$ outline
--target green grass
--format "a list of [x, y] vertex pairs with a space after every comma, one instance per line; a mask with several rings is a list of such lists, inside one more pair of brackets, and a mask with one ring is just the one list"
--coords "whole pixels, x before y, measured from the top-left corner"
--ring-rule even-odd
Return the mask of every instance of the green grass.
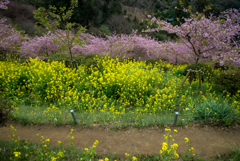
[[[103, 126], [107, 125], [113, 128], [117, 129], [123, 127], [143, 127], [155, 125], [159, 125], [162, 126], [168, 124], [173, 124], [175, 116], [174, 114], [164, 114], [160, 115], [154, 114], [143, 114], [143, 115], [131, 113], [131, 112], [123, 114], [99, 113], [86, 113], [74, 112], [75, 115], [79, 124], [80, 125], [84, 125], [91, 126], [94, 124], [99, 126]], [[47, 107], [38, 107], [32, 108], [34, 107], [23, 105], [18, 106], [18, 110], [14, 110], [11, 114], [13, 120], [19, 122], [23, 125], [32, 124], [43, 124], [48, 125], [50, 124], [58, 126], [59, 125], [70, 124], [74, 125], [75, 123], [71, 114], [70, 111], [63, 110], [53, 111], [46, 111]], [[178, 115], [178, 120], [176, 125], [184, 125], [186, 122], [191, 121], [191, 117], [183, 115]]]

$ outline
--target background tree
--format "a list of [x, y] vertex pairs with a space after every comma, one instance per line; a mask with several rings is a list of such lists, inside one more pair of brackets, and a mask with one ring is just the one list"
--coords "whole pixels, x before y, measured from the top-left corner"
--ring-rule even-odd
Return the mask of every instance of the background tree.
[[1, 0], [0, 3], [0, 9], [7, 9], [7, 4], [9, 4], [9, 0]]
[[[71, 19], [71, 22], [75, 22], [81, 24], [82, 26], [86, 26], [88, 29], [90, 25], [91, 27], [91, 23], [92, 23], [96, 22], [94, 21], [98, 14], [98, 10], [96, 8], [93, 4], [94, 1], [92, 0], [79, 0], [78, 6], [74, 9], [74, 13]], [[97, 25], [99, 24], [94, 24]]]
[[[0, 54], [5, 60], [7, 52], [8, 53], [10, 54], [12, 53], [16, 53], [21, 45], [23, 41], [25, 41], [26, 37], [25, 39], [24, 36], [22, 36], [20, 31], [16, 31], [14, 28], [9, 25], [4, 24], [7, 19], [6, 18], [2, 18], [1, 20], [0, 18]], [[10, 3], [9, 2], [8, 0], [3, 0], [1, 1], [0, 2], [0, 9], [5, 9], [9, 8], [6, 6]]]
[[120, 33], [126, 34], [130, 34], [132, 32], [132, 28], [125, 18], [124, 19], [123, 15], [119, 14], [113, 14], [107, 21], [107, 23], [109, 27], [110, 30], [112, 31], [116, 31], [117, 34], [122, 34]]
[[197, 0], [195, 4], [195, 6], [197, 10], [199, 13], [203, 13], [205, 8], [205, 6], [206, 6], [210, 5], [210, 1], [208, 0]]
[[[72, 49], [75, 43], [76, 44], [81, 45], [83, 42], [78, 39], [78, 35], [85, 31], [85, 27], [84, 29], [80, 24], [74, 23], [69, 22], [73, 14], [73, 9], [77, 6], [78, 2], [78, 0], [71, 0], [71, 6], [67, 9], [66, 7], [62, 7], [58, 8], [54, 6], [49, 6], [49, 7], [52, 11], [53, 12], [48, 12], [45, 8], [41, 7], [37, 9], [34, 13], [34, 18], [36, 18], [39, 22], [36, 23], [39, 24], [45, 27], [48, 31], [56, 36], [53, 40], [56, 44], [57, 43], [61, 45], [61, 50], [66, 50], [67, 48], [70, 55], [72, 61], [73, 59]], [[77, 27], [77, 33], [76, 35], [73, 28]], [[60, 27], [64, 29], [65, 30], [59, 30]], [[63, 24], [66, 26], [61, 26]]]
[[177, 0], [177, 4], [175, 8], [174, 19], [178, 19], [178, 17], [180, 22], [184, 22], [184, 18], [189, 18], [189, 14], [188, 12], [184, 12], [183, 10], [184, 8], [188, 8], [189, 4], [190, 6], [189, 0]]
[[[180, 39], [181, 43], [183, 43], [185, 47], [191, 49], [191, 53], [195, 58], [195, 65], [194, 69], [195, 71], [198, 61], [201, 59], [207, 58], [209, 60], [221, 61], [223, 63], [230, 63], [240, 65], [240, 55], [238, 54], [240, 50], [238, 47], [234, 47], [230, 44], [235, 43], [235, 40], [231, 38], [237, 34], [240, 29], [239, 24], [232, 24], [233, 20], [229, 17], [224, 22], [219, 18], [215, 20], [206, 18], [204, 14], [200, 14], [196, 15], [191, 12], [191, 17], [185, 19], [185, 23], [184, 23], [179, 26], [173, 26], [167, 22], [158, 20], [155, 18], [152, 19], [151, 22], [156, 22], [159, 26], [155, 29], [149, 29], [148, 31], [150, 32], [162, 30], [166, 30], [170, 33], [175, 33]], [[193, 74], [190, 79], [190, 84], [193, 78]], [[239, 15], [236, 11], [234, 14]], [[187, 11], [185, 8], [184, 10], [186, 13]]]

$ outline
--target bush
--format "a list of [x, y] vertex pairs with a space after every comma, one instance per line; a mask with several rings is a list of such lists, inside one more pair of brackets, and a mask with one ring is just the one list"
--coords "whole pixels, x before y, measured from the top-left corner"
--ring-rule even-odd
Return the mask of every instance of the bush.
[[70, 56], [68, 54], [62, 53], [55, 53], [57, 54], [52, 54], [47, 58], [51, 61], [55, 61], [62, 62], [66, 60], [70, 60]]
[[236, 115], [235, 114], [234, 109], [232, 106], [231, 107], [227, 101], [223, 101], [219, 100], [218, 102], [214, 102], [214, 100], [213, 99], [209, 99], [200, 104], [197, 104], [195, 108], [196, 111], [192, 114], [194, 114], [193, 116], [194, 120], [199, 121], [204, 121], [207, 123], [213, 124], [216, 125], [224, 125], [224, 126], [232, 124], [232, 123], [234, 120]]
[[28, 19], [21, 18], [17, 19], [16, 18], [17, 26], [18, 30], [22, 30], [26, 32], [24, 33], [31, 37], [34, 37], [36, 35], [37, 31], [37, 29], [35, 27], [35, 23], [32, 21]]
[[165, 72], [169, 71], [169, 68], [165, 66], [160, 66], [156, 64], [159, 63], [163, 60], [161, 60], [159, 61], [155, 59], [147, 59], [146, 62], [147, 67], [149, 65], [153, 66], [152, 67], [148, 67], [148, 69], [153, 69], [151, 68], [156, 67], [161, 70]]
[[158, 61], [155, 59], [147, 59], [146, 61], [146, 65], [153, 65], [154, 66]]
[[216, 77], [213, 82], [214, 84], [214, 89], [220, 91], [225, 91], [230, 93], [234, 95], [235, 94], [236, 94], [239, 89], [240, 91], [240, 71], [237, 71], [232, 70], [228, 71], [225, 71]]
[[92, 69], [102, 70], [102, 65], [98, 63], [97, 59], [96, 61], [97, 58], [95, 54], [87, 54], [87, 55], [83, 57], [79, 57], [79, 63], [85, 66], [85, 71], [89, 74], [93, 73], [92, 72]]
[[[213, 75], [214, 74], [213, 69], [209, 64], [205, 63], [202, 63], [200, 61], [197, 65], [196, 70], [200, 70], [202, 71], [201, 76], [202, 76], [201, 80], [204, 81], [208, 81], [212, 79]], [[183, 73], [183, 75], [187, 75], [188, 71], [186, 70], [192, 69], [193, 71], [195, 64], [196, 63], [191, 63], [193, 64], [189, 64], [185, 69]], [[195, 76], [199, 74], [198, 73], [194, 73], [194, 77], [192, 78], [196, 79], [197, 76]], [[192, 73], [190, 73], [189, 77], [190, 77]]]
[[2, 97], [0, 97], [0, 103], [1, 101], [0, 108], [0, 126], [4, 126], [9, 118], [10, 117], [10, 113], [12, 110], [12, 108], [9, 102], [7, 101]]

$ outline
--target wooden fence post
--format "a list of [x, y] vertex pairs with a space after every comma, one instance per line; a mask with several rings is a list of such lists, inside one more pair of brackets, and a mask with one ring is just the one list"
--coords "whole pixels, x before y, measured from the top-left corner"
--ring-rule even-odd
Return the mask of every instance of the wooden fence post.
[[202, 71], [201, 70], [197, 71], [198, 70], [192, 70], [191, 69], [187, 70], [188, 72], [186, 76], [181, 85], [182, 88], [183, 86], [183, 85], [190, 73], [191, 72], [197, 72], [199, 75], [199, 88], [201, 88], [201, 75]]

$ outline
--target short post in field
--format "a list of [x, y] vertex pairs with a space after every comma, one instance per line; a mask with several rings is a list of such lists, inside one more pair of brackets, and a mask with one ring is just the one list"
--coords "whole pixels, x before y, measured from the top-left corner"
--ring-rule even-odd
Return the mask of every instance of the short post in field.
[[188, 71], [188, 72], [186, 76], [181, 85], [182, 88], [183, 86], [183, 85], [190, 73], [191, 69], [189, 70]]
[[199, 73], [199, 90], [201, 87], [201, 71], [197, 72]]
[[73, 110], [70, 111], [71, 113], [75, 123], [78, 124], [78, 122], [75, 115]]
[[175, 115], [173, 125], [176, 125], [177, 120], [179, 112], [175, 112]]

